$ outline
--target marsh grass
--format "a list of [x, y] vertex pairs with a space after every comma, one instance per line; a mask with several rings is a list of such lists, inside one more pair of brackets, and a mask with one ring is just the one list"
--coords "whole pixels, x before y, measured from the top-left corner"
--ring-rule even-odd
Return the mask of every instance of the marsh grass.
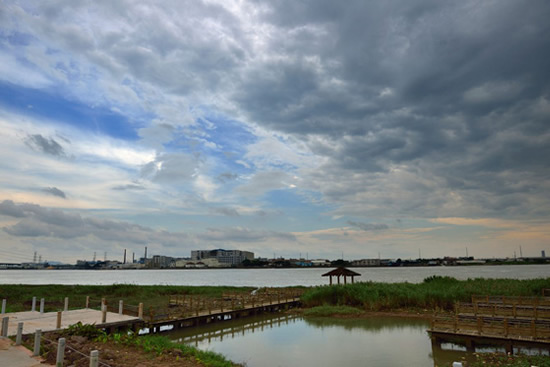
[[88, 295], [96, 304], [104, 296], [109, 304], [118, 307], [118, 301], [123, 299], [125, 304], [137, 306], [141, 301], [145, 308], [167, 307], [171, 294], [186, 295], [196, 295], [204, 297], [217, 298], [221, 297], [223, 293], [249, 293], [255, 288], [247, 287], [232, 287], [214, 286], [210, 287], [154, 285], [150, 286], [126, 284], [103, 285], [0, 285], [0, 299], [7, 299], [7, 310], [11, 312], [26, 311], [31, 309], [32, 297], [37, 297], [38, 303], [41, 298], [45, 298], [45, 311], [56, 311], [64, 307], [64, 298], [69, 296], [69, 308], [83, 308]]
[[331, 286], [322, 286], [309, 289], [302, 295], [302, 302], [305, 307], [312, 307], [324, 305], [349, 306], [369, 311], [383, 311], [403, 309], [453, 310], [455, 302], [470, 302], [472, 295], [536, 296], [541, 296], [543, 288], [550, 288], [550, 278], [526, 280], [504, 279], [486, 279], [478, 278], [461, 281], [451, 277], [431, 276], [419, 284], [407, 283], [380, 283], [370, 282]]

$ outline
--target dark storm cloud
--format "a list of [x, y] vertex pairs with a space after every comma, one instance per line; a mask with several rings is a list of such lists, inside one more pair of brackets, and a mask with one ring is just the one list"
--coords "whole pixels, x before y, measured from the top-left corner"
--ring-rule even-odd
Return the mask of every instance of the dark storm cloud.
[[157, 243], [170, 247], [176, 246], [188, 236], [183, 233], [173, 233], [165, 231], [157, 231], [150, 228], [126, 222], [100, 219], [89, 217], [83, 217], [77, 213], [71, 213], [56, 209], [50, 209], [38, 205], [25, 203], [17, 205], [8, 199], [0, 203], [0, 214], [18, 218], [22, 218], [17, 223], [3, 228], [6, 233], [18, 237], [46, 237], [66, 239], [74, 239], [92, 236], [104, 241], [114, 241], [118, 243], [138, 244]]
[[24, 211], [21, 207], [16, 205], [13, 201], [9, 200], [4, 200], [4, 201], [0, 203], [0, 214], [12, 217], [18, 218], [22, 218], [26, 216], [26, 215]]
[[[459, 215], [529, 216], [536, 212], [550, 214], [547, 182], [550, 172], [548, 160], [550, 143], [550, 26], [550, 4], [541, 0], [526, 4], [518, 1], [488, 3], [484, 2], [395, 1], [380, 3], [353, 1], [341, 6], [329, 1], [282, 2], [272, 3], [263, 20], [274, 25], [282, 35], [279, 58], [248, 74], [235, 97], [252, 120], [271, 128], [302, 136], [314, 153], [327, 157], [328, 161], [308, 178], [327, 200], [341, 205], [339, 213], [376, 214], [399, 213], [418, 216]], [[542, 204], [536, 208], [531, 204], [534, 199]]]
[[46, 138], [39, 134], [34, 134], [32, 135], [28, 135], [26, 139], [26, 144], [32, 148], [42, 152], [48, 154], [56, 156], [64, 156], [65, 154], [63, 147], [56, 141], [52, 138]]
[[56, 196], [64, 199], [66, 198], [66, 194], [61, 190], [55, 187], [47, 187], [41, 190], [43, 191], [54, 196]]

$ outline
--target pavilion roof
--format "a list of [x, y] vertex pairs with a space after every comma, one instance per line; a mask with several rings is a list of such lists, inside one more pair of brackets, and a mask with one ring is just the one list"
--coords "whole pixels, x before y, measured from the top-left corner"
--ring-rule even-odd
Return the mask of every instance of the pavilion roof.
[[335, 269], [322, 275], [323, 276], [360, 276], [362, 275], [358, 273], [343, 267], [339, 267]]

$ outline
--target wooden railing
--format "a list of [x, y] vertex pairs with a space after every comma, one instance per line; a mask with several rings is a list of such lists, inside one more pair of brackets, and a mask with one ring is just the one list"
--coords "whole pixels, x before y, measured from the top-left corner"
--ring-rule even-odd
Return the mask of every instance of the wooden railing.
[[145, 312], [145, 316], [151, 321], [155, 321], [190, 317], [235, 310], [239, 310], [261, 306], [285, 303], [297, 300], [302, 295], [303, 291], [299, 289], [262, 289], [253, 294], [237, 293], [223, 293], [220, 298], [216, 298], [185, 294], [177, 295], [171, 295], [169, 298], [168, 307], [151, 309]]
[[454, 333], [476, 335], [491, 337], [499, 337], [545, 341], [550, 341], [550, 323], [542, 320], [535, 320], [511, 319], [505, 318], [501, 320], [497, 320], [491, 317], [463, 318], [459, 316], [452, 317], [446, 316], [437, 316], [432, 319], [431, 331], [446, 331]]
[[508, 296], [472, 296], [472, 304], [482, 303], [489, 304], [515, 305], [545, 306], [550, 307], [550, 297], [542, 296], [544, 297], [530, 297]]
[[532, 318], [536, 320], [541, 319], [546, 319], [550, 320], [550, 306], [541, 306], [533, 304], [528, 304], [523, 300], [522, 304], [489, 303], [458, 303], [456, 307], [456, 314], [465, 314], [480, 315], [496, 317], [525, 318]]

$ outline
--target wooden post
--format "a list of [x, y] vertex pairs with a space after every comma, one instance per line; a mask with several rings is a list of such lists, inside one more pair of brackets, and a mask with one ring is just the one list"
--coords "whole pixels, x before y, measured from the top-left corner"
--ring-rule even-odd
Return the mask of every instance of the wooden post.
[[60, 312], [59, 310], [57, 313], [56, 328], [59, 329], [61, 328], [62, 314], [61, 310]]
[[458, 316], [455, 316], [454, 321], [454, 332], [456, 333], [458, 330]]
[[44, 309], [45, 299], [43, 298], [41, 298], [40, 305], [40, 313], [42, 314], [44, 313]]
[[89, 306], [90, 296], [86, 296], [86, 301], [85, 308], [89, 308]]
[[143, 303], [139, 303], [138, 308], [138, 318], [143, 319]]
[[36, 298], [37, 297], [33, 296], [32, 301], [32, 306], [31, 310], [32, 312], [36, 311]]
[[123, 313], [123, 300], [119, 300], [119, 315], [122, 315]]
[[102, 306], [105, 305], [106, 305], [106, 299], [104, 296], [101, 300], [101, 308], [102, 310], [103, 308]]
[[101, 321], [102, 323], [106, 323], [107, 313], [107, 306], [104, 304], [103, 303], [101, 307], [102, 315], [102, 321]]
[[35, 332], [34, 345], [33, 356], [39, 356], [40, 354], [41, 335], [41, 329], [37, 329]]
[[481, 335], [482, 331], [482, 321], [480, 317], [478, 317], [477, 320], [477, 330], [479, 335]]
[[98, 367], [98, 363], [99, 359], [98, 357], [99, 353], [97, 350], [92, 350], [90, 353], [90, 362], [89, 367]]
[[19, 322], [18, 325], [17, 329], [16, 344], [17, 346], [21, 345], [22, 341], [23, 326], [24, 324], [23, 322]]
[[6, 312], [5, 313], [6, 309], [6, 304], [7, 300], [5, 299], [2, 300], [1, 314], [5, 314]]
[[9, 319], [9, 317], [3, 317], [2, 322], [2, 324], [0, 336], [5, 337], [9, 336], [8, 335]]
[[64, 311], [68, 311], [69, 302], [69, 298], [67, 297], [65, 297], [64, 302]]
[[65, 346], [66, 342], [65, 338], [60, 338], [58, 341], [58, 345], [56, 363], [56, 367], [63, 367], [64, 357]]

